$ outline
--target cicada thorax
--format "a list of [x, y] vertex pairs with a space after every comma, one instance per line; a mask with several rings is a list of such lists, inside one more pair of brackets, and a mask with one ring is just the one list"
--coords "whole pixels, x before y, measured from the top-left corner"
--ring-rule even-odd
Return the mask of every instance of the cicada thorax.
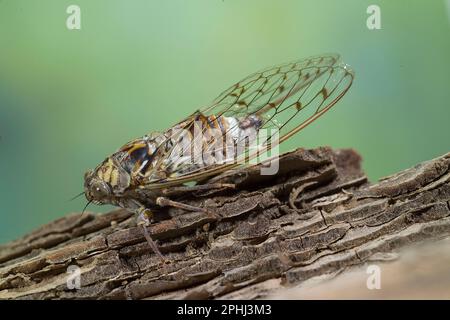
[[114, 156], [118, 161], [123, 169], [130, 175], [130, 185], [138, 185], [142, 183], [146, 176], [147, 172], [154, 168], [155, 162], [154, 160], [161, 156], [163, 151], [160, 145], [164, 144], [164, 137], [160, 134], [153, 133], [153, 134], [144, 136], [144, 137], [131, 141], [119, 149]]
[[135, 186], [164, 180], [169, 177], [176, 177], [206, 167], [232, 161], [240, 154], [236, 147], [236, 142], [250, 136], [254, 136], [260, 127], [262, 121], [256, 116], [247, 116], [243, 118], [196, 114], [191, 119], [177, 124], [163, 133], [147, 135], [141, 138], [132, 141], [123, 146], [114, 156], [121, 164], [123, 169], [130, 174], [130, 184]]
[[113, 187], [118, 185], [119, 181], [119, 171], [118, 167], [114, 163], [112, 159], [113, 158], [107, 158], [98, 168], [96, 171], [96, 174], [99, 179], [109, 184]]

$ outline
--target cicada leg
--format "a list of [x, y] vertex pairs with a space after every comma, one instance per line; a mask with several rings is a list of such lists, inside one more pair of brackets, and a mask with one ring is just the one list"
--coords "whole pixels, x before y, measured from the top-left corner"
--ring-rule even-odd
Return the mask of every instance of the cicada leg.
[[166, 260], [151, 237], [149, 232], [148, 232], [147, 228], [150, 224], [150, 219], [152, 216], [152, 212], [148, 209], [144, 207], [142, 207], [137, 210], [138, 212], [137, 225], [142, 227], [143, 232], [144, 236], [155, 254], [157, 254], [163, 263], [167, 261]]
[[180, 202], [171, 200], [167, 198], [163, 197], [158, 197], [156, 200], [156, 204], [162, 207], [168, 207], [166, 206], [182, 209], [189, 211], [198, 211], [206, 213], [208, 216], [216, 220], [220, 220], [220, 216], [210, 211], [205, 208], [198, 207], [190, 205]]
[[163, 194], [167, 196], [174, 196], [182, 194], [188, 192], [204, 191], [208, 191], [218, 189], [228, 188], [229, 189], [234, 189], [235, 185], [234, 184], [224, 183], [211, 183], [209, 184], [202, 184], [190, 186], [178, 186], [163, 190]]

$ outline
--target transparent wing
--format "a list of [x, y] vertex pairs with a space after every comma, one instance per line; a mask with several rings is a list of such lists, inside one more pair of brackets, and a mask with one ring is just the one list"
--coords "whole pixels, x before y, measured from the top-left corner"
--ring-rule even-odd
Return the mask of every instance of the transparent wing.
[[[261, 121], [258, 125], [258, 132], [262, 129], [272, 129], [265, 139], [258, 141], [256, 149], [246, 150], [240, 155], [249, 159], [260, 153], [268, 150], [274, 146], [273, 135], [278, 134], [277, 143], [281, 143], [311, 123], [328, 110], [347, 92], [353, 81], [354, 75], [350, 68], [340, 60], [338, 54], [332, 54], [312, 57], [268, 68], [249, 76], [227, 89], [216, 98], [210, 106], [198, 111], [178, 124], [185, 129], [193, 128], [200, 115], [205, 118], [210, 117], [217, 119], [247, 119], [252, 115]], [[197, 180], [229, 169], [243, 162], [227, 159], [221, 163], [209, 166], [200, 167], [192, 165], [191, 161], [180, 156], [189, 148], [197, 144], [204, 146], [201, 156], [208, 156], [214, 150], [208, 146], [214, 145], [214, 141], [207, 134], [212, 124], [203, 126], [201, 135], [195, 135], [190, 144], [180, 147], [176, 142], [180, 140], [179, 132], [171, 134], [168, 138], [175, 142], [159, 160], [153, 170], [168, 170], [174, 163], [178, 163], [175, 169], [167, 173], [167, 178], [149, 183], [156, 188]], [[233, 132], [242, 122], [237, 121], [221, 131], [224, 135]], [[209, 139], [204, 141], [198, 139]]]

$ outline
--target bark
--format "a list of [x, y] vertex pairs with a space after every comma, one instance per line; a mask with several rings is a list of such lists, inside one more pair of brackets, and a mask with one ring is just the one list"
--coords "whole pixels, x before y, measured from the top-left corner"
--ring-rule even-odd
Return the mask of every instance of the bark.
[[[309, 150], [300, 149], [280, 156], [278, 174], [264, 176], [260, 174], [260, 166], [228, 172], [212, 181], [235, 183], [235, 188], [188, 194], [177, 200], [193, 205], [206, 207], [221, 217], [219, 221], [202, 212], [187, 212], [173, 208], [160, 210], [149, 230], [158, 243], [161, 251], [170, 262], [163, 265], [149, 247], [132, 214], [121, 209], [98, 215], [90, 213], [83, 216], [72, 214], [45, 225], [17, 240], [0, 247], [0, 299], [109, 299], [194, 299], [223, 298], [248, 299], [270, 297], [275, 292], [304, 283], [313, 278], [339, 274], [374, 261], [387, 259], [399, 250], [412, 244], [442, 239], [450, 235], [450, 153], [385, 178], [374, 184], [369, 184], [360, 166], [360, 157], [354, 150], [333, 150], [328, 147]], [[81, 287], [72, 289], [67, 286], [69, 266], [79, 266]]]

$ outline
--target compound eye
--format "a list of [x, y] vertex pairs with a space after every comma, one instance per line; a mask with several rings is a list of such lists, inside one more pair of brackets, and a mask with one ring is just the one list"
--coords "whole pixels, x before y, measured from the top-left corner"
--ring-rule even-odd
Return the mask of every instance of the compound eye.
[[104, 198], [110, 196], [110, 189], [108, 185], [106, 183], [102, 182], [96, 182], [98, 183], [94, 183], [91, 188], [91, 192], [94, 198], [99, 200]]

